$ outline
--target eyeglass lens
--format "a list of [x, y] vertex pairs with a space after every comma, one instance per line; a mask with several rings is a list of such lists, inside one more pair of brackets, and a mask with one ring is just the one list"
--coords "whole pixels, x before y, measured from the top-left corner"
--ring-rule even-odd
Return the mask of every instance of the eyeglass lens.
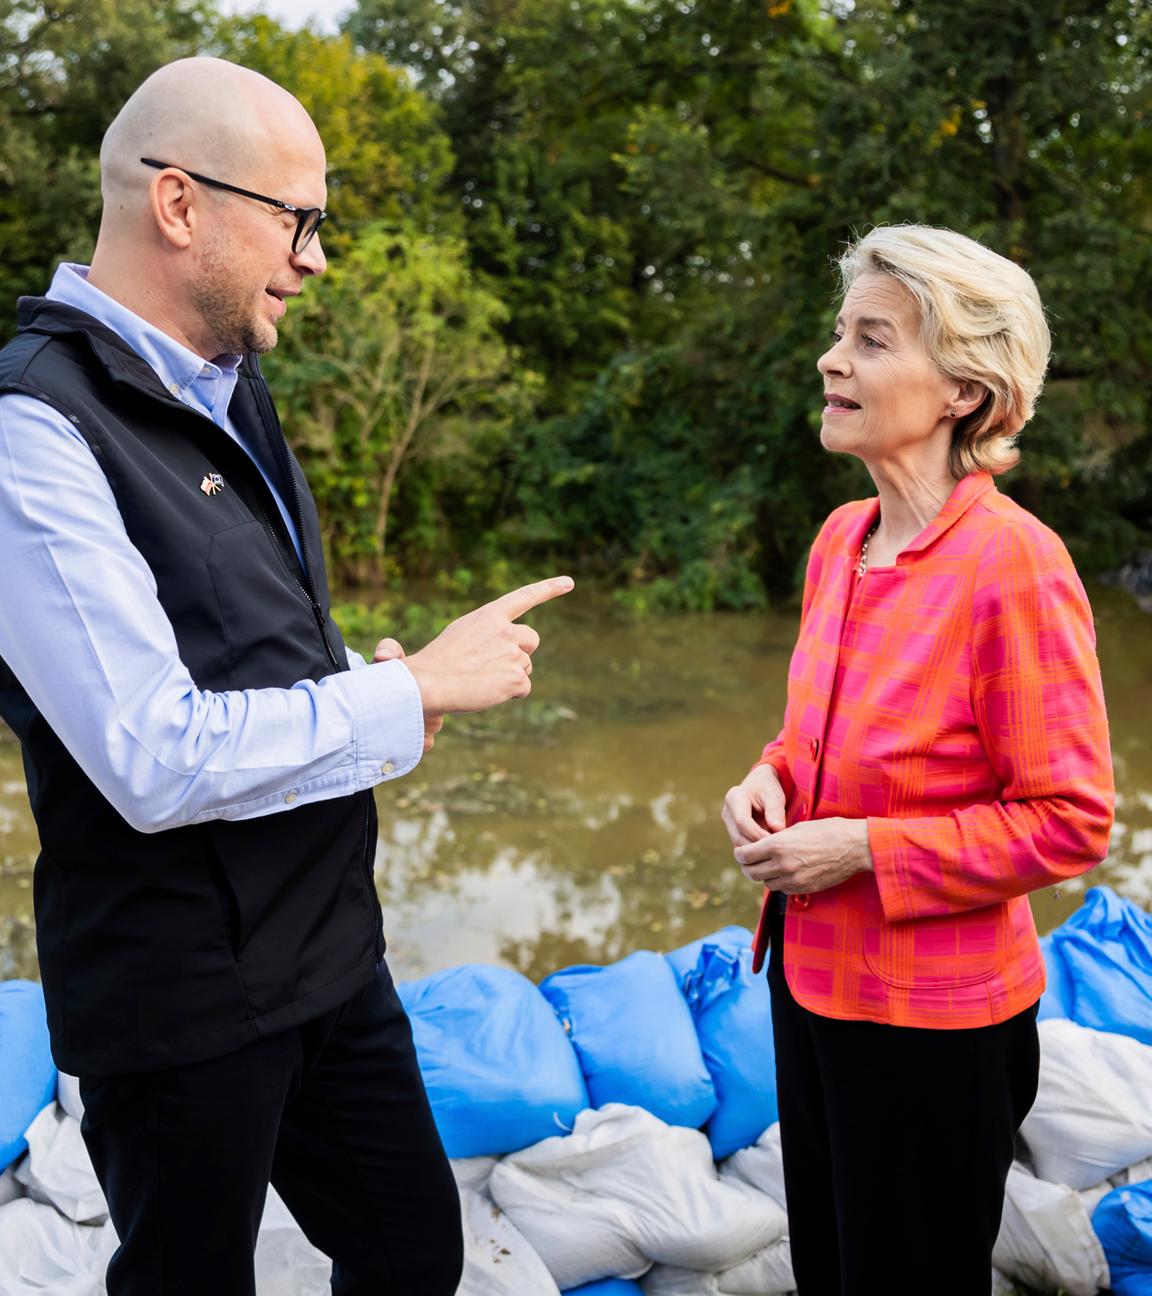
[[324, 215], [322, 209], [307, 209], [299, 213], [296, 235], [293, 241], [293, 251], [298, 253], [304, 250], [312, 240], [318, 231]]

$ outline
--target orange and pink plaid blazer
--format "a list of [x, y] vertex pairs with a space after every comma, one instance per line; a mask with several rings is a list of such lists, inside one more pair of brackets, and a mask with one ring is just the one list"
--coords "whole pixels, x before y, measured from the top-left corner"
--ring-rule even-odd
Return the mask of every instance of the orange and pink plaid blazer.
[[1038, 1000], [1046, 978], [1027, 893], [1090, 869], [1107, 854], [1114, 800], [1108, 730], [1089, 603], [1066, 550], [1054, 532], [996, 490], [987, 472], [960, 480], [938, 517], [889, 566], [854, 575], [861, 543], [878, 515], [877, 498], [846, 504], [828, 517], [810, 553], [799, 637], [790, 668], [784, 728], [761, 756], [779, 772], [788, 800], [788, 823], [809, 817], [867, 818], [874, 868], [822, 893], [788, 898], [784, 944], [786, 977], [797, 1001], [820, 1015], [930, 1028], [963, 1028], [1000, 1022]]

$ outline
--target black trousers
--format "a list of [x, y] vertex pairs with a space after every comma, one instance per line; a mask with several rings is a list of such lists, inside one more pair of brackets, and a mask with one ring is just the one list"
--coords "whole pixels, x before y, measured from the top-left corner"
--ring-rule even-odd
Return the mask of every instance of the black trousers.
[[220, 1058], [163, 1071], [122, 1077], [80, 1077], [80, 1092], [86, 1108], [81, 1128], [122, 1244], [108, 1267], [108, 1296], [255, 1296], [253, 1254], [268, 1183], [272, 1182], [312, 1243], [334, 1261], [332, 1289], [341, 1296], [449, 1296], [457, 1290], [463, 1262], [459, 1198], [418, 1069], [410, 1026], [383, 961], [374, 982], [342, 1006], [314, 1020]]
[[783, 916], [774, 912], [768, 981], [771, 989], [783, 1158], [793, 1262], [799, 1296], [922, 1296], [988, 1296], [991, 1285], [991, 1254], [999, 1229], [1015, 1134], [1036, 1097], [1039, 1063], [1036, 1006], [998, 1025], [960, 1030], [934, 1030], [825, 1018], [800, 1007], [792, 996], [783, 973]]

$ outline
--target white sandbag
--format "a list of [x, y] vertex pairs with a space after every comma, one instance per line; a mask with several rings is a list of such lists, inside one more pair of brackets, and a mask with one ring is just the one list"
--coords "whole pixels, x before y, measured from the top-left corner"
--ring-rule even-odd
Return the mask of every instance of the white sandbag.
[[645, 1296], [718, 1296], [719, 1290], [715, 1274], [666, 1265], [654, 1265], [640, 1281], [640, 1286]]
[[490, 1176], [499, 1159], [492, 1156], [451, 1159], [450, 1164], [460, 1192], [465, 1251], [464, 1269], [457, 1296], [559, 1296], [559, 1290], [542, 1260], [492, 1199], [488, 1191]]
[[1147, 1182], [1152, 1179], [1152, 1158], [1147, 1158], [1112, 1175], [1107, 1179], [1090, 1188], [1079, 1190], [1078, 1195], [1090, 1219], [1096, 1207], [1114, 1188]]
[[1054, 1018], [1039, 1022], [1041, 1049], [1039, 1089], [1036, 1102], [1020, 1129], [1038, 1178], [1085, 1190], [1152, 1153], [1152, 1048], [1130, 1037], [1096, 1031], [1064, 1019]]
[[746, 1261], [717, 1275], [720, 1293], [724, 1296], [774, 1296], [778, 1293], [792, 1293], [796, 1286], [792, 1266], [790, 1240], [784, 1235], [767, 1248], [756, 1253]]
[[22, 1184], [15, 1177], [15, 1165], [9, 1165], [0, 1175], [0, 1207], [25, 1195]]
[[469, 1189], [478, 1192], [486, 1192], [489, 1178], [499, 1158], [492, 1156], [476, 1156], [478, 1157], [450, 1159], [450, 1164], [458, 1189], [462, 1191]]
[[1078, 1193], [1067, 1186], [1038, 1179], [1016, 1162], [1009, 1170], [1001, 1229], [992, 1253], [995, 1266], [1005, 1274], [1044, 1292], [1064, 1291], [1067, 1296], [1092, 1296], [1110, 1280], [1104, 1251], [1091, 1226], [1091, 1219]]
[[771, 1125], [751, 1147], [740, 1149], [719, 1165], [720, 1178], [725, 1181], [742, 1183], [768, 1196], [786, 1211], [786, 1203], [779, 1123]]
[[464, 1270], [456, 1296], [560, 1296], [559, 1288], [540, 1257], [486, 1192], [463, 1188], [460, 1194], [465, 1250]]
[[257, 1296], [331, 1296], [331, 1261], [311, 1244], [274, 1188], [269, 1186], [258, 1236], [254, 1260]]
[[78, 1121], [82, 1119], [84, 1108], [79, 1089], [79, 1082], [77, 1078], [62, 1072], [58, 1072], [57, 1079], [57, 1091], [56, 1100], [68, 1115]]
[[669, 1125], [640, 1108], [609, 1103], [601, 1109], [580, 1112], [571, 1136], [551, 1138], [501, 1159], [488, 1180], [490, 1194], [541, 1257], [562, 1290], [607, 1277], [637, 1278], [654, 1262], [713, 1272], [736, 1265], [779, 1238], [779, 1211], [773, 1212], [763, 1196], [741, 1185], [719, 1181], [708, 1140], [698, 1131]]
[[[311, 1244], [274, 1188], [269, 1185], [258, 1234], [254, 1263], [257, 1296], [331, 1296], [331, 1261]], [[108, 1220], [100, 1231], [100, 1247], [96, 1258], [99, 1274], [103, 1275], [119, 1244], [112, 1222]], [[96, 1296], [106, 1296], [102, 1280]], [[7, 1296], [7, 1290], [0, 1282], [0, 1293]]]
[[646, 1296], [772, 1296], [795, 1292], [789, 1240], [784, 1237], [737, 1266], [718, 1273], [703, 1273], [685, 1268], [662, 1265], [655, 1266], [639, 1282]]
[[1114, 1186], [1108, 1179], [1090, 1189], [1079, 1190], [1077, 1194], [1086, 1213], [1090, 1220], [1098, 1203], [1112, 1191]]
[[1122, 1187], [1152, 1180], [1152, 1156], [1135, 1163], [1109, 1178], [1113, 1187]]
[[29, 1154], [18, 1163], [16, 1177], [33, 1200], [52, 1205], [69, 1219], [77, 1223], [100, 1224], [108, 1217], [107, 1206], [82, 1137], [79, 1122], [70, 1116], [56, 1103], [52, 1103], [38, 1114], [25, 1133], [29, 1146]]
[[106, 1296], [103, 1278], [108, 1258], [103, 1228], [77, 1224], [65, 1218], [52, 1206], [24, 1197], [0, 1207], [0, 1293], [7, 1296]]

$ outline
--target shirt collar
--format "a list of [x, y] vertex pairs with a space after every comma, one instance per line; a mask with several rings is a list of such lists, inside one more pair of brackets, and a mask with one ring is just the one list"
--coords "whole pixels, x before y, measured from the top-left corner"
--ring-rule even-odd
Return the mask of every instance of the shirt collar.
[[[901, 552], [896, 559], [897, 566], [910, 555], [924, 551], [949, 529], [989, 490], [995, 490], [992, 475], [986, 471], [977, 471], [966, 476], [957, 482], [939, 513]], [[878, 497], [869, 502], [869, 507], [860, 513], [846, 530], [844, 538], [847, 552], [853, 556], [858, 555], [864, 539], [878, 520], [880, 505]]]
[[118, 335], [151, 366], [171, 395], [184, 399], [190, 387], [202, 376], [217, 379], [226, 374], [235, 374], [242, 356], [227, 354], [206, 360], [89, 283], [87, 266], [71, 263], [60, 263], [47, 294], [48, 298], [82, 311], [99, 321]]

